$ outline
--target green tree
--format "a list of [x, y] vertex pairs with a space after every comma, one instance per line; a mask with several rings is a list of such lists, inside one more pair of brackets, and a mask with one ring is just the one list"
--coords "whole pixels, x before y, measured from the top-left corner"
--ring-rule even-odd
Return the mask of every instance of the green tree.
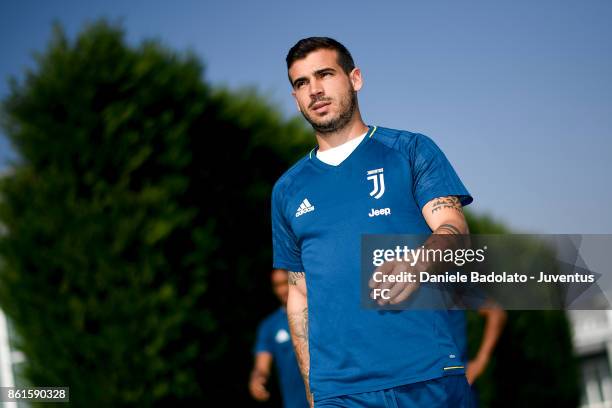
[[3, 104], [3, 125], [21, 160], [1, 182], [0, 222], [7, 229], [1, 238], [0, 302], [21, 336], [18, 346], [27, 356], [26, 377], [36, 386], [70, 386], [72, 403], [90, 406], [157, 405], [206, 403], [221, 395], [242, 406], [250, 402], [246, 389], [255, 324], [275, 304], [269, 289], [268, 271], [271, 263], [269, 205], [272, 183], [304, 149], [309, 134], [297, 119], [285, 121], [276, 109], [249, 90], [239, 95], [212, 88], [203, 78], [202, 64], [192, 55], [174, 53], [152, 41], [128, 47], [121, 28], [103, 21], [90, 25], [71, 42], [57, 26], [47, 49], [37, 57], [37, 66], [20, 82], [13, 80], [10, 94]]

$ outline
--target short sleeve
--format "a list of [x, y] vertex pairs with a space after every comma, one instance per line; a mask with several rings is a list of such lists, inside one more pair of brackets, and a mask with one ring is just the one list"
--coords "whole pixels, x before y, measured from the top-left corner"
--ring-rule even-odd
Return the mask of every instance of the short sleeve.
[[258, 326], [255, 345], [253, 350], [254, 354], [262, 352], [266, 352], [273, 353], [273, 347], [274, 345], [269, 323], [269, 320], [266, 319]]
[[438, 197], [453, 196], [457, 196], [463, 206], [470, 204], [473, 199], [461, 181], [450, 163], [444, 154], [434, 142], [426, 136], [418, 134], [415, 138], [415, 142], [411, 154], [411, 161], [413, 173], [413, 193], [418, 205], [421, 209], [430, 201]]
[[301, 251], [298, 244], [297, 239], [290, 226], [284, 213], [283, 198], [278, 183], [273, 190], [272, 199], [272, 229], [273, 251], [273, 268], [285, 269], [291, 271], [304, 271], [301, 259]]

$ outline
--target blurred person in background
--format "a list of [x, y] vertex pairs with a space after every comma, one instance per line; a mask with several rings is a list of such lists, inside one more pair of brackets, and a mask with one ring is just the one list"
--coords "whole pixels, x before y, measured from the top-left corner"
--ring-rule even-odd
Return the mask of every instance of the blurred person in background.
[[[499, 307], [493, 306], [487, 306], [479, 308], [478, 312], [485, 320], [483, 335], [479, 348], [474, 358], [468, 360], [466, 371], [466, 376], [469, 383], [473, 385], [478, 378], [486, 369], [489, 363], [492, 354], [506, 322], [507, 314], [504, 310]], [[467, 352], [467, 342], [465, 342], [465, 348]], [[464, 329], [465, 331], [465, 322]]]
[[268, 401], [270, 394], [265, 385], [270, 377], [272, 364], [276, 364], [284, 408], [303, 408], [308, 407], [304, 386], [290, 338], [286, 309], [288, 294], [288, 274], [286, 270], [280, 269], [273, 269], [271, 273], [271, 280], [273, 292], [282, 304], [277, 310], [266, 317], [258, 326], [256, 342], [254, 349], [255, 358], [254, 365], [250, 378], [249, 389], [253, 398], [259, 401]]
[[469, 359], [466, 310], [449, 310], [449, 316], [454, 338], [460, 353], [461, 359], [466, 365], [466, 377], [468, 382], [472, 387], [474, 395], [474, 404], [478, 406], [478, 395], [477, 388], [474, 383], [485, 371], [489, 363], [492, 354], [499, 338], [503, 330], [507, 317], [507, 313], [492, 301], [488, 300], [477, 309], [477, 313], [485, 319], [483, 335], [478, 349], [473, 359]]

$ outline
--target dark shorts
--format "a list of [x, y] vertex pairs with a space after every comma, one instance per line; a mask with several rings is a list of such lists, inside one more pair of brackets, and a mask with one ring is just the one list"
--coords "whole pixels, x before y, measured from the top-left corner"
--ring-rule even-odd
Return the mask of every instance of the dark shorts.
[[472, 391], [464, 375], [452, 375], [431, 380], [405, 385], [383, 390], [334, 397], [315, 402], [315, 408], [334, 407], [341, 408], [473, 408]]

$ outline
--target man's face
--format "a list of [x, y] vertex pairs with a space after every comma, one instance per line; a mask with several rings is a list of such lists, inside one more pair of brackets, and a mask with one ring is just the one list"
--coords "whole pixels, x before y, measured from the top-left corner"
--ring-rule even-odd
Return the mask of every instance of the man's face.
[[286, 305], [288, 296], [288, 275], [287, 271], [281, 269], [277, 269], [272, 272], [271, 278], [273, 291], [279, 299], [283, 305]]
[[362, 86], [361, 72], [356, 67], [348, 76], [339, 64], [336, 50], [320, 49], [309, 54], [304, 58], [294, 62], [289, 69], [289, 76], [293, 90], [292, 94], [302, 114], [315, 130], [321, 133], [330, 133], [340, 130], [349, 123], [357, 107], [357, 100], [356, 93]]

